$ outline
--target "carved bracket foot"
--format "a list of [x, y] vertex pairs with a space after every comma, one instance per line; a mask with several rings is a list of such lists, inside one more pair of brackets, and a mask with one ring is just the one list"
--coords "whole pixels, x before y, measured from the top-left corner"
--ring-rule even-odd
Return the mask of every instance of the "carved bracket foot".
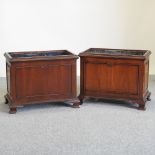
[[145, 105], [143, 105], [139, 104], [138, 110], [146, 110]]
[[80, 103], [80, 102], [78, 98], [74, 98], [76, 99], [72, 99], [67, 102], [72, 104], [72, 108], [81, 108], [79, 107]]
[[15, 114], [17, 112], [17, 108], [15, 107], [10, 107], [10, 109], [9, 113], [11, 114]]
[[80, 105], [84, 104], [83, 103], [84, 97], [80, 95], [79, 94], [78, 98], [80, 101]]
[[5, 94], [4, 99], [5, 97], [5, 102], [3, 103], [8, 104], [9, 102], [9, 101], [6, 96]]
[[79, 104], [80, 106], [80, 102], [76, 102], [74, 103], [73, 103], [72, 107], [75, 108], [80, 108]]
[[151, 101], [150, 95], [151, 97], [151, 92], [149, 92], [147, 98], [146, 97], [147, 101]]

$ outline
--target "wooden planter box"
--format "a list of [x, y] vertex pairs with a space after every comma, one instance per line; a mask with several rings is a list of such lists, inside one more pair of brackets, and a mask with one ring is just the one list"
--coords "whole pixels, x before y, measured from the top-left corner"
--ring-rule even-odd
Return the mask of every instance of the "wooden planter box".
[[22, 106], [26, 104], [30, 104], [50, 102], [72, 102], [74, 107], [79, 107], [79, 101], [76, 96], [76, 62], [77, 56], [65, 50], [58, 50], [56, 51], [46, 51], [24, 52], [17, 52], [5, 53], [6, 61], [6, 66], [7, 86], [6, 103], [8, 102], [10, 107], [10, 113], [16, 113], [16, 108]]
[[149, 56], [151, 53], [150, 51], [142, 50], [134, 50], [112, 49], [105, 49], [93, 48], [79, 54], [80, 58], [81, 71], [80, 84], [80, 93], [79, 98], [82, 104], [84, 98], [92, 97], [93, 98], [114, 99], [131, 101], [139, 105], [139, 109], [144, 110], [145, 108], [145, 102], [150, 99], [150, 93], [148, 90], [149, 65]]

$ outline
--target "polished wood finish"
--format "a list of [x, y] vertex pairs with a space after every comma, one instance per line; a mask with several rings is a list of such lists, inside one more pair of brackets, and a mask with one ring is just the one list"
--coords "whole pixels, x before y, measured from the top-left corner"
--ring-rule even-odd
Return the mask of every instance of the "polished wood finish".
[[145, 110], [145, 102], [150, 99], [150, 94], [151, 94], [148, 90], [149, 63], [149, 56], [151, 53], [150, 51], [142, 50], [134, 50], [112, 49], [106, 49], [92, 48], [79, 54], [80, 58], [81, 71], [80, 84], [80, 93], [79, 98], [82, 105], [83, 99], [91, 97], [93, 98], [114, 99], [120, 100], [131, 101], [138, 104], [140, 110]]
[[7, 86], [6, 103], [8, 102], [10, 107], [10, 113], [16, 113], [16, 108], [22, 106], [26, 104], [31, 104], [51, 102], [68, 102], [73, 103], [73, 107], [79, 107], [79, 100], [76, 96], [76, 62], [78, 56], [64, 50], [58, 51], [46, 51], [24, 52], [17, 52], [5, 53], [6, 61], [6, 66]]

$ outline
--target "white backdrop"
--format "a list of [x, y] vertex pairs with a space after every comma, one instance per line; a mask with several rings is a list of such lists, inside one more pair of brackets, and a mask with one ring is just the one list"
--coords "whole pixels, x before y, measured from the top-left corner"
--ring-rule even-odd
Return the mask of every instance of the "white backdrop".
[[[30, 50], [38, 50], [61, 49], [67, 49], [77, 54], [82, 51], [88, 48], [93, 47], [124, 48], [137, 49], [148, 49], [152, 51], [151, 59], [150, 72], [151, 74], [155, 74], [155, 66], [155, 44], [155, 1], [153, 0], [0, 0], [0, 77], [5, 75], [5, 65], [4, 52]], [[79, 66], [78, 68], [78, 76], [79, 74]]]

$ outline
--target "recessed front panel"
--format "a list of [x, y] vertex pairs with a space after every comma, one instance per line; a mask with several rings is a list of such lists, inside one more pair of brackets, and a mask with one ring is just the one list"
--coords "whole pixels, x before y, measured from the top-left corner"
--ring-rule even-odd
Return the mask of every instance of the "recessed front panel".
[[110, 85], [109, 81], [110, 82], [109, 78], [111, 78], [111, 68], [107, 67], [107, 65], [105, 64], [101, 64], [91, 62], [87, 63], [86, 62], [85, 73], [85, 89], [86, 93], [88, 91], [109, 91], [111, 90]]
[[25, 98], [30, 99], [43, 98], [47, 99], [48, 98], [59, 98], [60, 96], [65, 97], [69, 97], [71, 94], [71, 65], [57, 65], [51, 64], [53, 65], [42, 65], [34, 66], [16, 67], [15, 73], [16, 71], [16, 95], [17, 99], [21, 99]]
[[138, 91], [139, 83], [138, 79], [139, 73], [139, 67], [138, 65], [122, 63], [118, 63], [110, 61], [102, 62], [98, 62], [90, 61], [86, 63], [85, 64], [85, 70], [84, 74], [85, 78], [84, 80], [85, 86], [84, 90], [87, 95], [98, 94], [98, 95], [102, 95], [106, 94], [108, 95], [115, 94], [121, 95], [119, 94], [126, 95], [138, 95]]
[[124, 64], [115, 64], [117, 65], [113, 65], [112, 69], [111, 90], [114, 92], [118, 93], [122, 93], [134, 95], [138, 95], [138, 84], [139, 80], [138, 82], [139, 70], [137, 69], [139, 69], [138, 65]]

